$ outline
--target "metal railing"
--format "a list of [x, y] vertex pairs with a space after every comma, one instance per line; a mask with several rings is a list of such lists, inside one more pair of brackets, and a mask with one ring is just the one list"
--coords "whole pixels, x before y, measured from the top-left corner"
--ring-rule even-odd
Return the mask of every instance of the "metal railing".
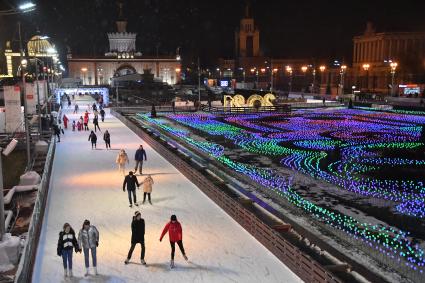
[[56, 143], [54, 135], [51, 139], [42, 176], [30, 223], [25, 246], [19, 262], [18, 269], [15, 276], [15, 283], [24, 283], [31, 282], [33, 269], [34, 264], [43, 221], [46, 205], [49, 188]]

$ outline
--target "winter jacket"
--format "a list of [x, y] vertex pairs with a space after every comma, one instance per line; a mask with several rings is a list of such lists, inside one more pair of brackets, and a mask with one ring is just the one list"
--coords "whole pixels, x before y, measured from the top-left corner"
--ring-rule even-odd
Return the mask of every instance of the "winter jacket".
[[88, 116], [85, 116], [84, 119], [84, 124], [88, 124], [89, 120]]
[[135, 154], [135, 160], [138, 161], [143, 161], [143, 156], [145, 161], [146, 161], [146, 153], [144, 149], [139, 149], [141, 148], [137, 149], [136, 153]]
[[134, 175], [126, 175], [123, 184], [123, 191], [125, 191], [125, 187], [127, 186], [127, 190], [130, 191], [134, 191], [136, 188], [136, 184], [138, 188], [139, 186], [139, 184], [136, 176]]
[[96, 115], [93, 120], [93, 124], [96, 125], [98, 125], [98, 119]]
[[105, 112], [102, 108], [100, 111], [100, 115], [103, 116], [105, 115]]
[[152, 191], [152, 186], [154, 183], [153, 179], [151, 177], [147, 177], [143, 182], [143, 192], [147, 193], [151, 193]]
[[169, 238], [170, 242], [177, 242], [182, 240], [182, 229], [181, 224], [177, 221], [174, 222], [170, 221], [170, 222], [166, 224], [161, 235], [160, 240], [162, 240], [162, 239], [167, 232], [167, 230], [169, 234]]
[[122, 164], [120, 165], [127, 163], [129, 163], [128, 155], [125, 153], [119, 153], [117, 157], [116, 162], [118, 164]]
[[78, 243], [80, 247], [85, 249], [94, 248], [98, 246], [99, 238], [99, 233], [96, 227], [92, 225], [91, 224], [87, 230], [83, 228], [79, 231], [78, 238]]
[[87, 139], [93, 143], [96, 143], [97, 142], [97, 138], [96, 134], [92, 133], [88, 136], [90, 137]]
[[139, 220], [137, 220], [134, 216], [131, 225], [132, 233], [131, 242], [132, 244], [137, 243], [144, 243], [145, 227], [145, 223], [143, 218]]
[[104, 141], [108, 141], [109, 143], [110, 139], [110, 135], [109, 132], [105, 132], [103, 137]]
[[66, 233], [64, 230], [59, 233], [59, 237], [57, 247], [57, 255], [60, 256], [62, 255], [62, 251], [65, 250], [69, 250], [74, 248], [76, 253], [79, 249], [79, 246], [77, 240], [75, 236], [75, 233], [73, 229], [70, 229], [70, 233]]

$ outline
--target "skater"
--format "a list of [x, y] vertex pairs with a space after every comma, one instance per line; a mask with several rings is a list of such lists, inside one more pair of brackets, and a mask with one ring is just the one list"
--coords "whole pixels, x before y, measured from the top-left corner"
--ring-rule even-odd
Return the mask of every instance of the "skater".
[[79, 250], [79, 246], [76, 238], [75, 233], [70, 224], [66, 223], [63, 226], [63, 231], [60, 232], [57, 247], [57, 255], [62, 257], [63, 261], [64, 277], [73, 277], [72, 268], [72, 259], [73, 249], [75, 249], [76, 254]]
[[92, 148], [93, 150], [93, 146], [96, 150], [97, 137], [96, 135], [92, 130], [89, 136], [88, 140], [91, 141]]
[[75, 104], [74, 111], [73, 113], [76, 114], [78, 113], [79, 108], [78, 104]]
[[98, 121], [98, 119], [96, 115], [93, 120], [94, 128], [96, 133], [96, 128], [99, 129], [100, 132], [101, 130], [99, 126]]
[[82, 125], [80, 121], [81, 120], [78, 120], [77, 125], [77, 130], [80, 131], [82, 130]]
[[98, 118], [99, 112], [96, 110], [95, 109], [93, 113], [95, 118]]
[[177, 219], [176, 215], [172, 215], [171, 218], [170, 222], [166, 224], [164, 228], [160, 238], [161, 243], [162, 239], [167, 232], [169, 233], [169, 237], [171, 248], [171, 265], [170, 263], [171, 268], [174, 268], [174, 266], [175, 244], [177, 243], [180, 249], [185, 260], [187, 261], [188, 259], [185, 253], [182, 240], [182, 229], [181, 225], [177, 220]]
[[136, 211], [131, 224], [132, 235], [131, 238], [131, 246], [128, 253], [127, 259], [125, 260], [125, 264], [128, 264], [132, 256], [132, 254], [136, 245], [136, 244], [140, 243], [141, 247], [141, 255], [140, 260], [143, 265], [147, 265], [144, 259], [145, 255], [145, 244], [144, 240], [145, 230], [145, 224], [144, 220], [141, 216], [141, 215], [140, 211]]
[[92, 108], [93, 111], [97, 111], [97, 107], [96, 103], [93, 103]]
[[105, 112], [103, 108], [100, 110], [101, 120], [103, 122], [104, 122], [105, 114]]
[[105, 141], [106, 149], [111, 148], [110, 141], [110, 132], [109, 134], [108, 130], [106, 130], [103, 137], [104, 141]]
[[62, 120], [63, 120], [64, 128], [67, 129], [68, 123], [69, 120], [65, 114], [64, 113]]
[[116, 163], [118, 164], [119, 170], [121, 172], [125, 175], [125, 165], [126, 163], [129, 164], [129, 159], [127, 154], [124, 149], [121, 149], [116, 159]]
[[144, 149], [143, 150], [143, 145], [140, 145], [139, 150], [138, 148], [135, 154], [135, 161], [136, 163], [134, 171], [135, 171], [136, 173], [139, 166], [139, 171], [140, 175], [142, 175], [143, 159], [143, 157], [145, 162], [146, 160], [146, 153]]
[[143, 190], [144, 194], [143, 199], [143, 204], [144, 204], [146, 200], [146, 196], [148, 196], [148, 200], [151, 205], [152, 205], [151, 198], [152, 186], [154, 183], [153, 179], [152, 179], [151, 175], [148, 175], [143, 182]]
[[82, 247], [84, 255], [86, 269], [85, 276], [89, 276], [89, 254], [91, 251], [92, 259], [92, 263], [95, 275], [98, 275], [97, 270], [97, 261], [96, 250], [98, 246], [99, 242], [99, 233], [96, 227], [90, 224], [90, 220], [85, 220], [83, 224], [82, 228], [79, 232], [78, 237], [78, 242], [81, 252]]
[[84, 130], [87, 131], [89, 130], [88, 124], [89, 120], [88, 115], [86, 116], [84, 116]]
[[56, 124], [54, 124], [53, 127], [53, 131], [55, 135], [56, 135], [58, 140], [57, 142], [60, 142], [60, 137], [61, 131], [58, 125]]
[[76, 127], [75, 119], [74, 121], [73, 119], [72, 126], [72, 131], [75, 131]]
[[125, 193], [125, 187], [127, 186], [128, 195], [129, 203], [130, 203], [129, 207], [132, 207], [132, 194], [133, 196], [133, 200], [135, 205], [138, 206], [136, 196], [136, 184], [139, 189], [139, 184], [137, 178], [133, 173], [131, 170], [129, 173], [129, 175], [125, 176], [125, 178], [123, 184], [123, 190]]

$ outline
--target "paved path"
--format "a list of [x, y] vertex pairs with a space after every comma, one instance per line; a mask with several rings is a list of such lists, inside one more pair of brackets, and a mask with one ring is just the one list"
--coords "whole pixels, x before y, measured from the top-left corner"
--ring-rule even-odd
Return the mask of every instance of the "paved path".
[[[89, 132], [73, 132], [68, 128], [57, 145], [46, 212], [43, 224], [33, 277], [33, 282], [184, 282], [302, 282], [298, 277], [208, 198], [193, 184], [157, 153], [107, 111], [106, 121], [100, 124], [102, 131], [108, 129], [111, 134], [112, 150], [106, 150], [103, 141], [103, 133], [98, 133], [98, 150], [92, 150], [88, 139]], [[83, 255], [74, 253], [74, 279], [63, 280], [62, 259], [55, 254], [58, 235], [64, 222], [69, 222], [77, 232], [85, 219], [89, 219], [100, 230], [100, 244], [98, 250], [98, 270], [101, 275], [84, 278], [83, 274], [84, 270]], [[129, 208], [127, 194], [122, 191], [123, 176], [117, 170], [115, 160], [119, 149], [124, 148], [132, 159], [135, 151], [142, 142], [147, 152], [148, 160], [145, 164], [144, 172], [152, 175], [155, 182], [153, 189], [153, 205], [142, 205], [137, 208]], [[190, 262], [185, 262], [177, 249], [176, 254], [176, 268], [171, 271], [169, 267], [170, 247], [167, 238], [160, 243], [159, 238], [161, 231], [171, 214], [176, 214], [183, 226], [184, 244]], [[132, 260], [135, 264], [123, 265], [129, 248], [131, 233], [130, 225], [132, 216], [137, 209], [141, 210], [142, 216], [146, 222], [146, 255], [147, 267], [138, 264], [141, 246], [137, 246]], [[71, 121], [78, 118], [69, 110], [64, 110]], [[80, 111], [85, 110], [88, 102], [80, 101]], [[138, 176], [140, 182], [144, 176]], [[129, 165], [135, 166], [132, 160]]]

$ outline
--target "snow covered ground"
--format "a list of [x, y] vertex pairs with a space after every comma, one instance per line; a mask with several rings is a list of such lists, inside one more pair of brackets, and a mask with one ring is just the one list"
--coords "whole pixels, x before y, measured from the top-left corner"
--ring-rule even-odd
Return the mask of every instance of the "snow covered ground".
[[[104, 123], [100, 122], [101, 131], [110, 130], [112, 150], [106, 150], [103, 141], [103, 132], [98, 134], [98, 150], [92, 150], [88, 139], [89, 132], [72, 132], [69, 126], [57, 147], [54, 162], [49, 196], [33, 273], [33, 282], [222, 282], [302, 282], [298, 277], [208, 198], [193, 184], [117, 119], [110, 115], [107, 109], [107, 116]], [[85, 219], [89, 219], [100, 230], [100, 241], [98, 251], [98, 270], [101, 275], [84, 277], [83, 254], [74, 254], [73, 280], [63, 278], [62, 259], [56, 255], [56, 247], [59, 233], [64, 223], [68, 221], [77, 233]], [[132, 159], [139, 144], [143, 144], [147, 152], [147, 161], [144, 166], [144, 174], [151, 174], [155, 182], [152, 195], [153, 205], [145, 204], [138, 207], [129, 208], [127, 194], [122, 191], [123, 176], [117, 170], [115, 160], [119, 149], [125, 148], [131, 160], [129, 170], [135, 165]], [[168, 237], [159, 243], [159, 235], [171, 214], [176, 214], [183, 227], [183, 241], [190, 262], [184, 261], [178, 249], [176, 251], [176, 269], [169, 269], [170, 249]], [[140, 245], [133, 254], [132, 264], [123, 265], [130, 245], [131, 230], [130, 225], [132, 216], [138, 208], [146, 222], [146, 255], [147, 267], [139, 265]], [[65, 110], [66, 115], [72, 120], [77, 120], [77, 115], [73, 115], [71, 110]], [[87, 102], [80, 101], [80, 114], [87, 108]], [[139, 203], [142, 196], [141, 189], [138, 194]], [[137, 176], [141, 182], [144, 176]]]

